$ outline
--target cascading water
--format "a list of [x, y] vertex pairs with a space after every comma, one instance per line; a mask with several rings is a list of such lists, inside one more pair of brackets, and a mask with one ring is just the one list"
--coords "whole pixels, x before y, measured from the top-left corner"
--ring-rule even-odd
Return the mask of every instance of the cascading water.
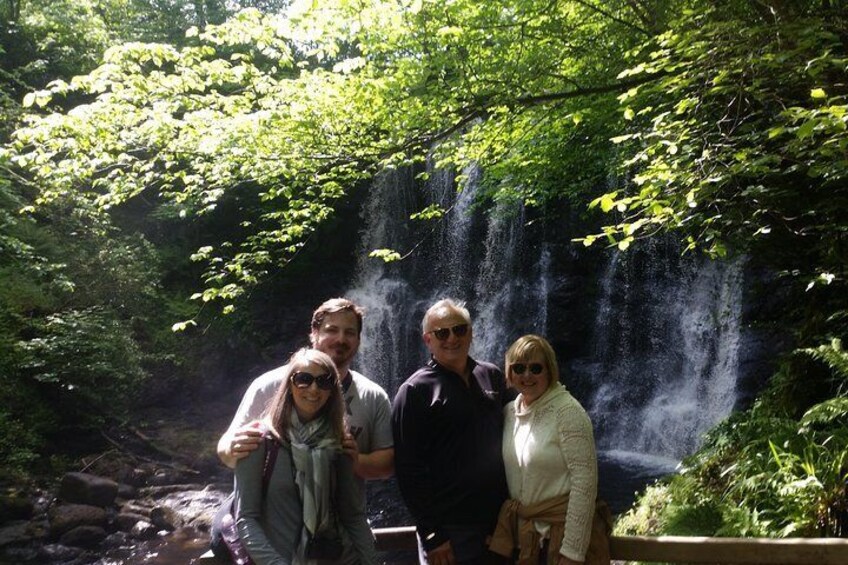
[[694, 257], [681, 258], [675, 246], [662, 241], [653, 241], [633, 253], [612, 253], [602, 280], [594, 332], [595, 349], [590, 378], [594, 389], [589, 408], [596, 426], [598, 443], [601, 448], [678, 459], [697, 449], [703, 434], [731, 411], [736, 401], [742, 289], [742, 261], [720, 262], [700, 260]]
[[[471, 353], [475, 358], [500, 363], [509, 343], [523, 333], [543, 331], [546, 324], [550, 255], [544, 249], [534, 254], [527, 240], [523, 213], [507, 214], [497, 208], [486, 213], [473, 207], [478, 189], [477, 170], [472, 167], [463, 172], [468, 178], [465, 190], [457, 194], [454, 175], [441, 171], [429, 171], [429, 180], [418, 186], [412, 173], [406, 169], [384, 171], [373, 184], [361, 214], [362, 238], [357, 278], [346, 296], [367, 308], [356, 368], [383, 386], [392, 398], [402, 382], [428, 359], [421, 336], [421, 320], [426, 309], [438, 299], [449, 297], [466, 302], [473, 316], [474, 338]], [[373, 482], [368, 484], [369, 507], [378, 511], [370, 516], [373, 525], [394, 526], [410, 523], [410, 518], [397, 503], [399, 496], [396, 485], [391, 481], [387, 483]], [[436, 204], [449, 211], [438, 224], [410, 230], [409, 215], [431, 204]], [[389, 264], [367, 256], [372, 249], [415, 250], [409, 257], [399, 262]]]
[[594, 423], [602, 487], [614, 502], [631, 499], [635, 491], [654, 478], [674, 471], [680, 459], [698, 449], [703, 434], [730, 413], [737, 401], [737, 382], [739, 378], [743, 281], [743, 259], [721, 262], [681, 255], [678, 246], [660, 238], [625, 253], [611, 252], [600, 277], [589, 359], [573, 359], [570, 368], [575, 375], [589, 385], [586, 406]]
[[[427, 353], [421, 338], [421, 321], [426, 308], [440, 298], [450, 297], [466, 302], [474, 318], [474, 339], [471, 356], [500, 364], [508, 344], [523, 333], [544, 331], [547, 317], [546, 286], [548, 282], [549, 253], [542, 247], [533, 255], [525, 235], [523, 211], [509, 214], [497, 207], [487, 213], [473, 208], [478, 189], [476, 168], [471, 167], [463, 173], [469, 178], [465, 190], [457, 194], [454, 175], [432, 170], [422, 192], [408, 171], [386, 171], [373, 185], [362, 214], [362, 253], [356, 281], [347, 295], [367, 309], [357, 366], [393, 395], [403, 380], [426, 361]], [[407, 228], [409, 215], [422, 207], [435, 203], [449, 211], [432, 233], [410, 233]], [[382, 248], [409, 249], [416, 246], [417, 251], [397, 265], [366, 257], [369, 250]]]
[[[361, 212], [361, 257], [355, 281], [346, 295], [368, 309], [356, 368], [381, 384], [393, 398], [402, 381], [425, 362], [428, 354], [421, 340], [421, 320], [426, 307], [444, 296], [466, 301], [474, 319], [473, 357], [502, 364], [506, 347], [520, 335], [533, 332], [561, 340], [559, 356], [569, 388], [575, 388], [592, 416], [600, 454], [601, 492], [618, 512], [632, 501], [633, 493], [651, 479], [673, 471], [679, 459], [697, 448], [702, 434], [731, 411], [736, 401], [742, 293], [742, 261], [710, 262], [684, 255], [671, 243], [654, 240], [626, 253], [609, 253], [602, 269], [595, 268], [597, 255], [585, 264], [578, 253], [553, 251], [556, 241], [546, 244], [541, 230], [528, 228], [525, 211], [496, 205], [486, 210], [476, 205], [478, 171], [473, 167], [463, 172], [469, 180], [464, 191], [457, 193], [454, 175], [430, 169], [428, 181], [418, 181], [409, 169], [384, 171], [374, 183]], [[416, 225], [408, 217], [432, 203], [449, 211], [437, 224]], [[387, 264], [367, 256], [369, 251], [383, 248], [414, 251], [401, 261]], [[579, 302], [591, 320], [582, 319], [573, 306], [562, 302]], [[559, 228], [554, 237], [565, 237]]]

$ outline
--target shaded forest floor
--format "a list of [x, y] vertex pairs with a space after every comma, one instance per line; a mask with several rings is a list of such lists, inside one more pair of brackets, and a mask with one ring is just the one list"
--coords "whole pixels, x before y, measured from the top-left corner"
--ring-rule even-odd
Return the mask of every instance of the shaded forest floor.
[[[194, 475], [198, 482], [229, 480], [229, 472], [218, 459], [216, 449], [218, 439], [229, 424], [235, 410], [234, 399], [216, 400], [197, 398], [182, 402], [180, 406], [152, 408], [141, 411], [135, 415], [136, 422], [104, 431], [103, 436], [112, 447], [112, 456], [133, 459], [139, 462], [157, 463], [168, 466], [189, 476]], [[105, 453], [100, 455], [106, 459], [112, 458]]]

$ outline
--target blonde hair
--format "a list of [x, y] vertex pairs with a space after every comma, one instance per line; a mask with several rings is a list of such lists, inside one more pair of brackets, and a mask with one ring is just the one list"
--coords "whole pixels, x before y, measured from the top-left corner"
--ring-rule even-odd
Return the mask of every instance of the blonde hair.
[[333, 439], [342, 442], [344, 434], [344, 402], [338, 372], [331, 358], [326, 354], [318, 350], [307, 348], [302, 348], [293, 354], [283, 369], [283, 378], [274, 396], [263, 414], [264, 418], [276, 435], [283, 441], [287, 441], [287, 433], [291, 420], [291, 414], [294, 406], [294, 402], [291, 390], [291, 376], [311, 364], [316, 364], [334, 377], [334, 385], [331, 390], [330, 396], [318, 416], [328, 418]]
[[508, 349], [505, 356], [505, 370], [507, 383], [513, 385], [513, 378], [511, 366], [514, 363], [526, 362], [537, 353], [541, 353], [550, 379], [549, 378], [548, 389], [555, 387], [559, 382], [559, 370], [555, 354], [551, 345], [545, 338], [534, 334], [528, 334], [517, 339]]

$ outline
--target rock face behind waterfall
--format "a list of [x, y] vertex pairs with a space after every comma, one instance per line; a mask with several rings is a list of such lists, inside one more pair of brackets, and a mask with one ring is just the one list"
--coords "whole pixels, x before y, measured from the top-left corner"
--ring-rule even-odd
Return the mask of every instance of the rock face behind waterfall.
[[[361, 213], [360, 260], [356, 277], [346, 294], [368, 308], [358, 367], [393, 394], [408, 374], [427, 360], [420, 336], [420, 321], [427, 306], [437, 299], [448, 296], [467, 301], [475, 321], [472, 355], [502, 364], [505, 348], [522, 333], [542, 333], [550, 339], [558, 355], [566, 384], [591, 413], [599, 447], [608, 453], [622, 452], [674, 462], [697, 448], [705, 431], [748, 400], [769, 373], [768, 362], [779, 340], [756, 322], [769, 317], [751, 303], [755, 300], [752, 290], [770, 275], [757, 272], [743, 257], [713, 262], [694, 253], [684, 254], [671, 237], [636, 243], [627, 253], [596, 246], [587, 249], [571, 240], [598, 228], [563, 204], [558, 212], [552, 203], [544, 219], [514, 203], [479, 205], [479, 173], [472, 167], [463, 173], [470, 180], [459, 194], [453, 176], [430, 168], [428, 181], [417, 180], [411, 171], [401, 169], [384, 173], [373, 183]], [[447, 210], [443, 218], [431, 226], [417, 227], [408, 216], [431, 204]], [[367, 257], [368, 251], [383, 248], [412, 251], [402, 262], [387, 264]]]

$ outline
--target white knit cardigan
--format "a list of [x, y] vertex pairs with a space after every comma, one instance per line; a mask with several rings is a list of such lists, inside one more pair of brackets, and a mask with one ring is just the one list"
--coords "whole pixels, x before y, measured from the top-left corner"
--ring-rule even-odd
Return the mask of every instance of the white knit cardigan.
[[[560, 553], [573, 560], [583, 561], [589, 544], [597, 490], [597, 461], [591, 422], [582, 405], [559, 383], [547, 391], [527, 408], [522, 410], [522, 395], [504, 408], [505, 418], [503, 442], [503, 454], [510, 497], [526, 505], [568, 493], [569, 499], [564, 532]], [[549, 524], [536, 522], [536, 528], [544, 537], [549, 531]]]

